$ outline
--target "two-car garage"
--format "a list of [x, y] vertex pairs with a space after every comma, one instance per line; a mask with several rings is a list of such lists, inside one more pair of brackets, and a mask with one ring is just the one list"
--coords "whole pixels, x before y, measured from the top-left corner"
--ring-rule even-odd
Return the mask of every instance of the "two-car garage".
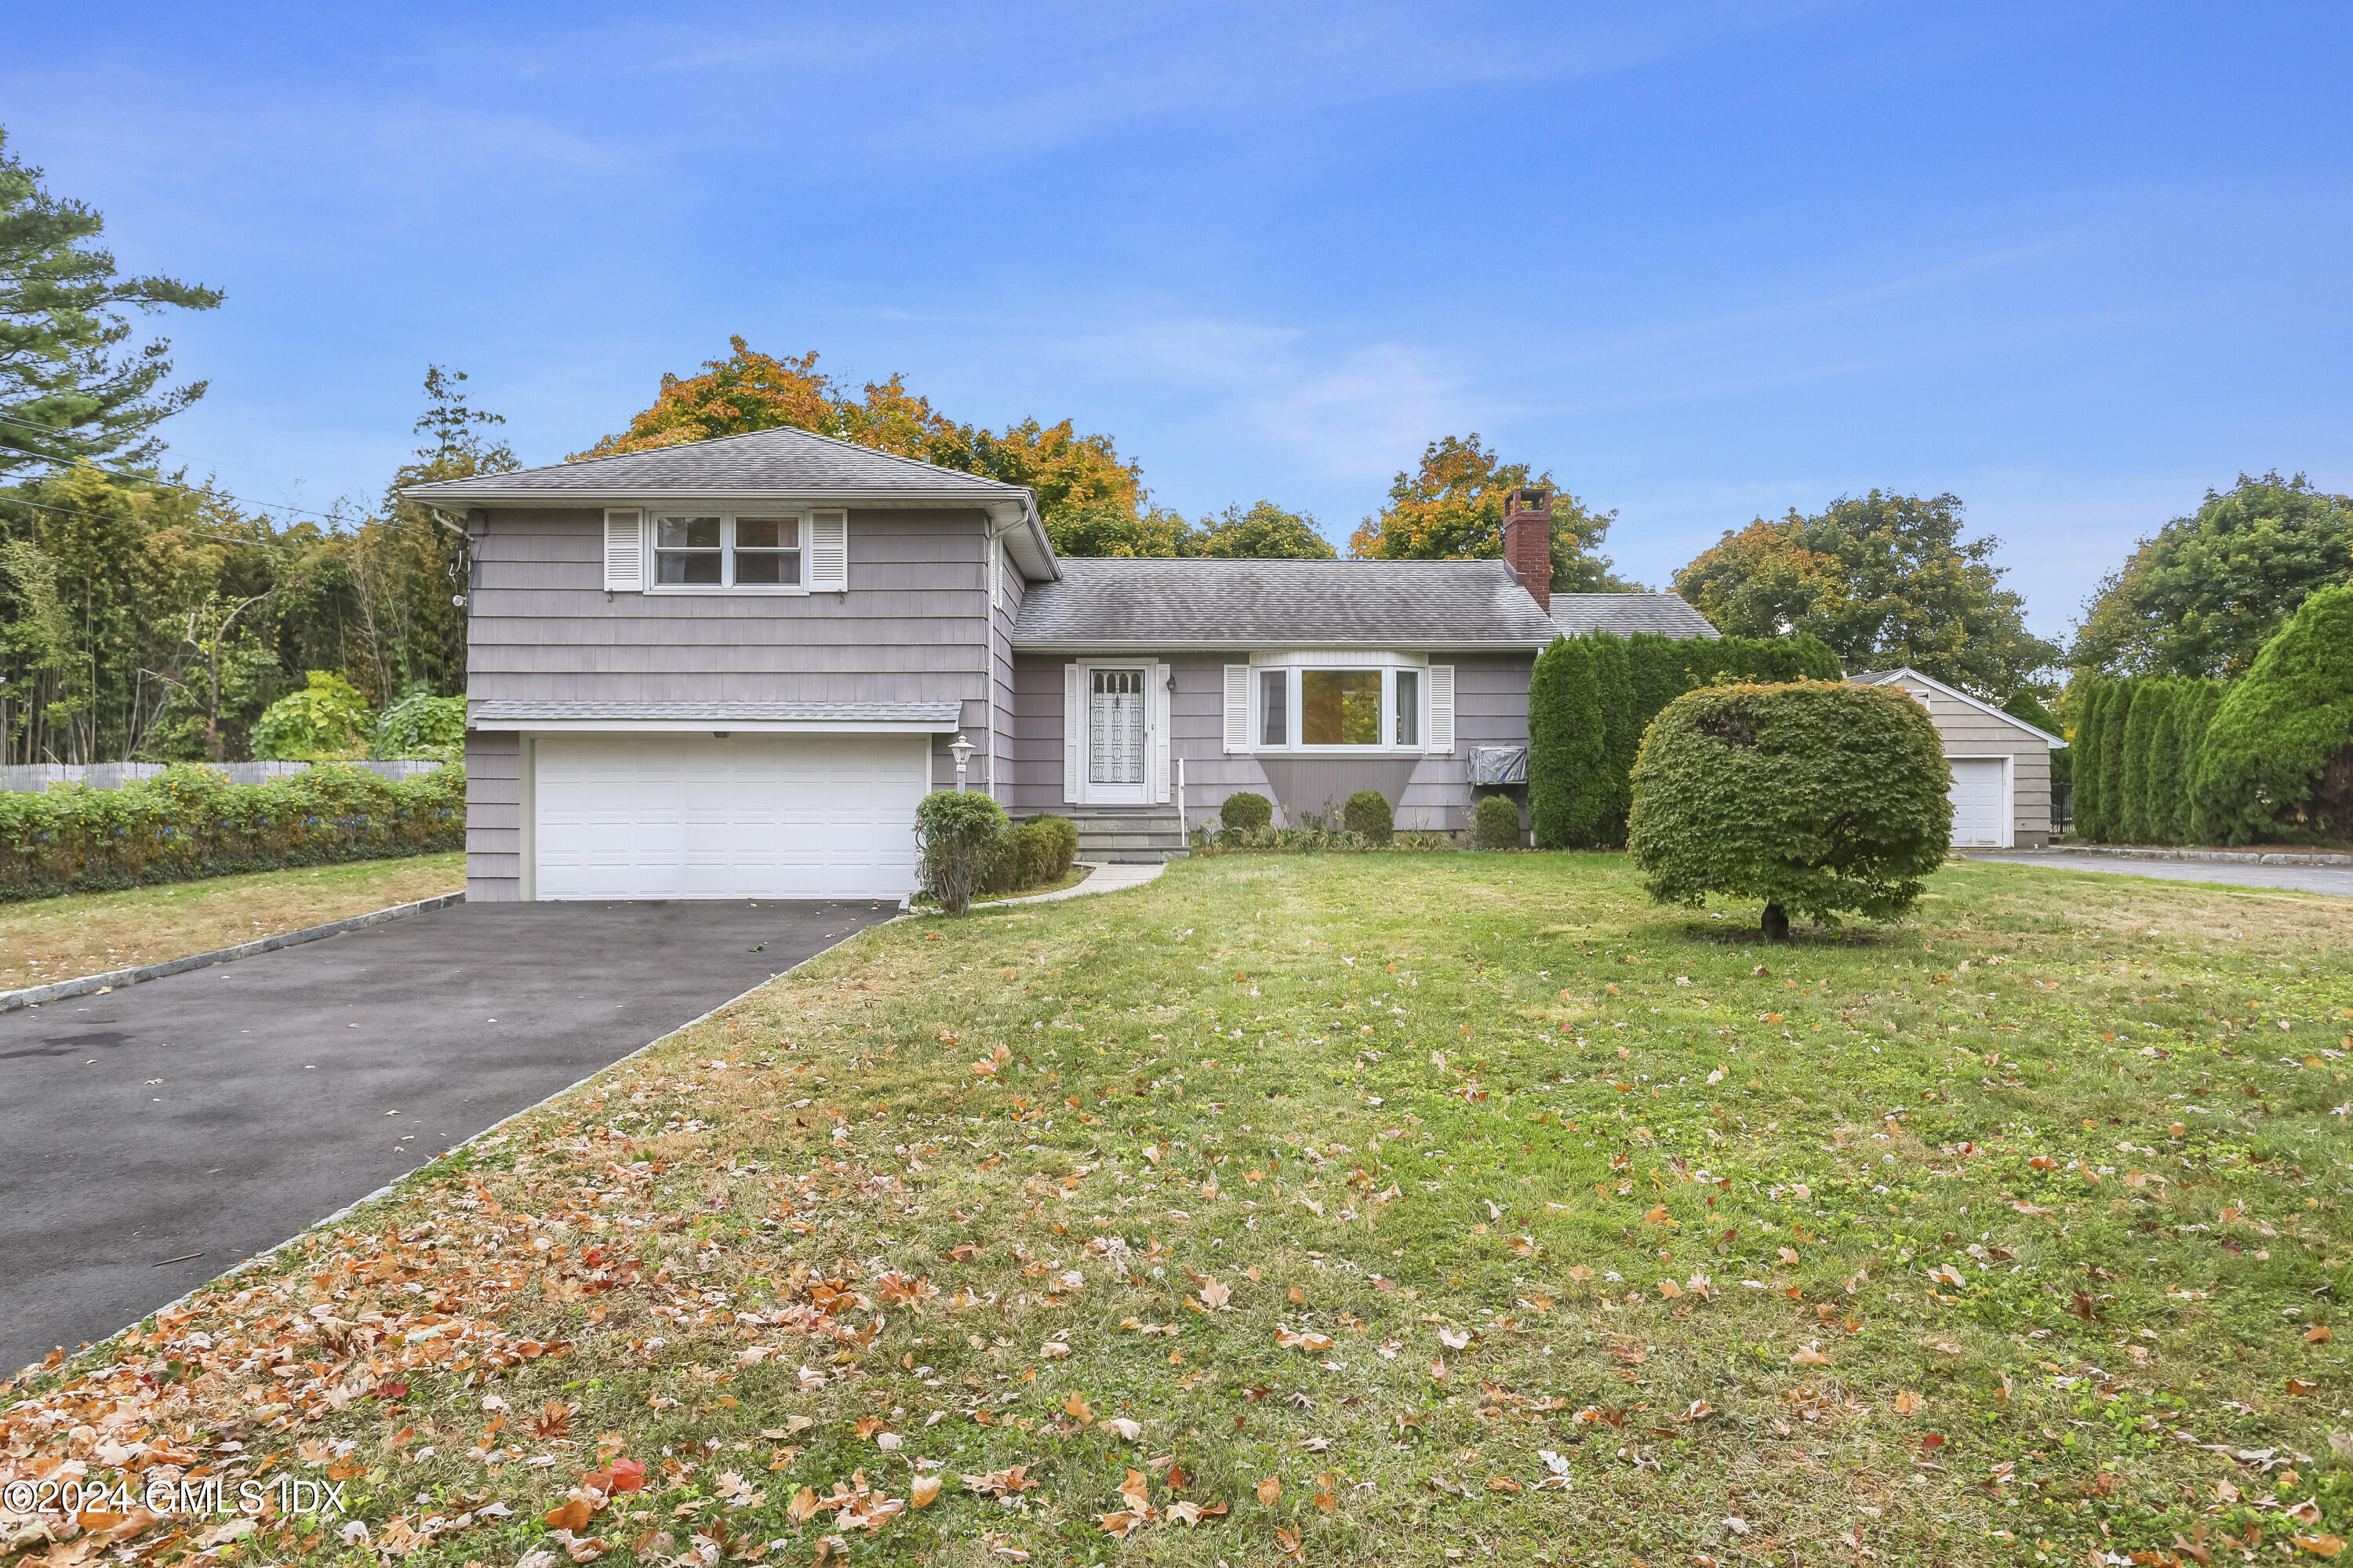
[[545, 900], [899, 898], [915, 887], [914, 810], [929, 786], [931, 737], [915, 734], [537, 734], [520, 748], [524, 897]]

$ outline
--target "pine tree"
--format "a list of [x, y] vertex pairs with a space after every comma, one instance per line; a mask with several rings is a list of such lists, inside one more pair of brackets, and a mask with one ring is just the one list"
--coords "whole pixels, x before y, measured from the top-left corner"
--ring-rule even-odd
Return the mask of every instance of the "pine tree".
[[171, 369], [166, 341], [158, 339], [124, 355], [115, 352], [133, 333], [126, 310], [150, 313], [166, 308], [212, 310], [222, 301], [221, 291], [159, 276], [121, 278], [111, 254], [93, 244], [105, 228], [102, 217], [85, 204], [54, 196], [41, 185], [41, 173], [6, 152], [5, 131], [0, 132], [0, 479], [55, 471], [56, 461], [93, 460], [121, 466], [143, 465], [162, 450], [153, 427], [204, 395], [205, 382], [156, 390]]

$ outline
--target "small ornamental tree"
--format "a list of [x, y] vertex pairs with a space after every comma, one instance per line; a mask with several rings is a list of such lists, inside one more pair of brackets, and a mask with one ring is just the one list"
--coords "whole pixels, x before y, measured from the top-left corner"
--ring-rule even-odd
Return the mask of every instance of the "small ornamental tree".
[[1781, 685], [1708, 687], [1679, 697], [1651, 724], [1635, 769], [1629, 850], [1651, 898], [1697, 907], [1713, 893], [1764, 901], [1763, 927], [1767, 939], [1786, 938], [1791, 911], [1833, 925], [1842, 910], [1881, 919], [1906, 912], [1946, 854], [1951, 832], [1950, 775], [1938, 734], [1926, 710], [1897, 689], [1807, 681]]
[[2277, 636], [2265, 645], [2245, 678], [2231, 685], [2207, 729], [2196, 793], [2200, 824], [2233, 846], [2262, 839], [2303, 840], [2353, 837], [2353, 586], [2326, 588], [2313, 594]]
[[2107, 778], [2102, 763], [2105, 731], [2114, 694], [2114, 683], [2103, 677], [2085, 677], [2074, 747], [2074, 836], [2087, 842], [2103, 842], [2106, 837]]
[[942, 790], [926, 795], [917, 805], [915, 821], [921, 884], [948, 915], [963, 915], [974, 893], [997, 864], [1009, 821], [1006, 811], [994, 799], [981, 793]]

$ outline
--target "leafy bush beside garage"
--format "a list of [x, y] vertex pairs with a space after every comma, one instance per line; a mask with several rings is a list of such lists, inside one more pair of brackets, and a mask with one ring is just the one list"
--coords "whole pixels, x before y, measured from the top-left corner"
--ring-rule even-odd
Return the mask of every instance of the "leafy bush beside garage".
[[293, 778], [241, 785], [200, 764], [171, 766], [161, 776], [107, 789], [64, 784], [39, 793], [0, 793], [0, 902], [292, 866], [438, 853], [464, 847], [465, 770], [455, 765], [406, 779], [387, 779], [364, 769], [322, 763]]

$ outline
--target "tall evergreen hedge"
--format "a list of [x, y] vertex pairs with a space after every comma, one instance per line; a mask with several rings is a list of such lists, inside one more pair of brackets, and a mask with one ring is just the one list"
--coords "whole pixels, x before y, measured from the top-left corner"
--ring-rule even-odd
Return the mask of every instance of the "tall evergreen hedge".
[[1535, 661], [1529, 689], [1529, 802], [1534, 843], [1544, 850], [1589, 846], [1598, 812], [1594, 787], [1606, 756], [1596, 693], [1591, 646], [1588, 639], [1557, 639]]
[[2177, 728], [2177, 768], [2181, 789], [2173, 821], [2174, 842], [2185, 844], [2213, 843], [2222, 836], [2219, 828], [2205, 821], [2198, 809], [2197, 789], [2208, 732], [2226, 693], [2221, 681], [2203, 679], [2187, 683]]
[[2127, 838], [2131, 810], [2128, 803], [2130, 784], [2126, 765], [2126, 736], [2137, 694], [2137, 682], [2116, 682], [2109, 696], [2099, 739], [2100, 765], [2103, 778], [2101, 809], [2102, 837], [2113, 842]]
[[2124, 729], [2123, 759], [2119, 808], [2116, 813], [2118, 837], [2126, 842], [2143, 843], [2153, 842], [2150, 816], [2151, 790], [2150, 763], [2156, 753], [2156, 731], [2169, 700], [2170, 683], [2160, 679], [2135, 683], [2129, 717]]
[[1632, 797], [1632, 772], [1642, 736], [1660, 713], [1686, 691], [1718, 683], [1775, 684], [1804, 680], [1837, 683], [1844, 678], [1835, 654], [1816, 637], [1680, 639], [1645, 633], [1625, 638], [1599, 632], [1556, 641], [1538, 658], [1530, 688], [1530, 808], [1534, 842], [1542, 848], [1582, 848], [1623, 843]]
[[2164, 845], [2185, 842], [2176, 833], [2176, 816], [2186, 793], [2180, 772], [2179, 728], [2183, 709], [2193, 699], [2185, 683], [2170, 680], [2158, 683], [2155, 694], [2158, 700], [2151, 723], [2147, 726], [2148, 753], [2144, 767], [2144, 818], [2148, 842]]
[[1596, 705], [1602, 733], [1604, 759], [1594, 833], [1599, 845], [1623, 845], [1628, 814], [1631, 804], [1631, 775], [1644, 725], [1638, 727], [1625, 641], [1610, 633], [1596, 633], [1591, 638]]
[[2263, 838], [2304, 840], [2353, 837], [2353, 586], [2327, 588], [2313, 594], [2259, 655], [2246, 676], [2231, 686], [2209, 726], [2195, 789], [2200, 821], [2234, 846]]
[[2073, 835], [2088, 842], [2099, 842], [2105, 837], [2103, 800], [2105, 781], [2099, 765], [2100, 744], [2110, 683], [2099, 676], [2084, 676], [2075, 694], [2076, 725], [2073, 748]]

